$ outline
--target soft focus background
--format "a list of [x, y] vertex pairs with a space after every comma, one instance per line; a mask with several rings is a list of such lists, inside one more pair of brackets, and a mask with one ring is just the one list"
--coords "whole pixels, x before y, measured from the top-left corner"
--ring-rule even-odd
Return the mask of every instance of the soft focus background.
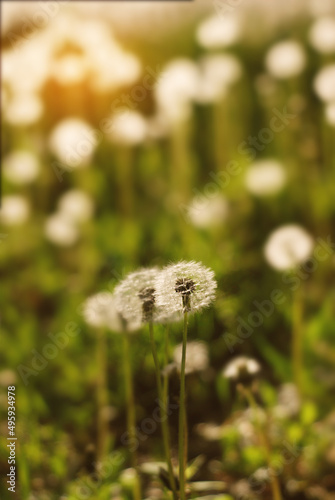
[[[129, 498], [128, 454], [119, 438], [125, 430], [125, 408], [120, 336], [111, 333], [108, 339], [108, 372], [109, 406], [105, 408], [111, 434], [110, 453], [118, 449], [123, 457], [102, 482], [93, 480], [97, 429], [95, 394], [98, 368], [95, 356], [96, 333], [83, 322], [80, 306], [89, 295], [112, 288], [128, 272], [142, 266], [161, 265], [182, 259], [200, 261], [214, 270], [219, 284], [215, 306], [190, 320], [189, 341], [203, 341], [187, 378], [190, 459], [203, 456], [194, 478], [201, 481], [225, 481], [225, 499], [270, 498], [263, 460], [245, 405], [222, 376], [223, 366], [240, 353], [255, 358], [262, 366], [258, 395], [271, 416], [272, 450], [279, 463], [284, 443], [292, 452], [279, 477], [287, 499], [335, 499], [335, 416], [333, 408], [335, 385], [334, 309], [335, 135], [335, 8], [333, 0], [221, 0], [196, 2], [84, 2], [2, 2], [2, 91], [2, 192], [0, 256], [3, 269], [2, 282], [0, 401], [3, 419], [0, 470], [4, 478], [8, 471], [6, 441], [6, 387], [17, 386], [18, 498], [24, 500], [92, 498], [96, 500]], [[133, 337], [132, 350], [138, 422], [154, 412], [156, 395], [154, 369], [146, 330]], [[298, 288], [303, 309], [302, 335], [304, 364], [302, 397], [292, 383], [292, 294]], [[140, 464], [163, 460], [160, 428], [139, 443]], [[164, 498], [160, 482], [143, 468], [146, 498]], [[279, 227], [294, 224], [289, 254], [286, 241], [269, 239]], [[171, 326], [172, 350], [181, 340], [180, 324]], [[176, 452], [178, 415], [171, 415], [174, 456]], [[285, 298], [278, 304], [269, 303], [273, 289], [281, 290]], [[178, 378], [171, 374], [171, 399], [178, 398]], [[78, 484], [90, 484], [90, 492], [78, 497]], [[253, 484], [266, 484], [259, 494], [253, 491]], [[214, 484], [209, 484], [204, 495], [215, 494]], [[299, 265], [290, 277], [291, 259]], [[9, 495], [3, 480], [3, 499]]]

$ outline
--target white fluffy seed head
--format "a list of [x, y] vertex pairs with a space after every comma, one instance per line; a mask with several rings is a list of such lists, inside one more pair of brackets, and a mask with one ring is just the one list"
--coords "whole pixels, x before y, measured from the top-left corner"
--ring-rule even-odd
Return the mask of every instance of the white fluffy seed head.
[[299, 75], [304, 69], [306, 65], [306, 55], [303, 46], [298, 42], [291, 40], [280, 42], [269, 49], [265, 61], [266, 67], [269, 73], [276, 78], [281, 79], [288, 79]]
[[35, 180], [39, 173], [40, 169], [39, 161], [36, 156], [32, 153], [28, 151], [24, 150], [18, 150], [14, 151], [5, 157], [3, 161], [3, 171], [4, 175], [8, 180], [14, 184], [21, 185], [27, 184]]
[[265, 159], [256, 162], [249, 167], [246, 173], [245, 182], [248, 191], [257, 196], [269, 196], [275, 194], [281, 190], [285, 184], [286, 180], [286, 174], [281, 164], [275, 160]]
[[235, 15], [229, 15], [222, 17], [215, 15], [204, 20], [199, 26], [196, 33], [196, 38], [200, 46], [201, 46], [207, 49], [214, 49], [226, 47], [235, 44], [239, 40], [241, 33], [241, 19]]
[[314, 240], [306, 230], [298, 225], [290, 224], [281, 227], [277, 229], [270, 235], [265, 244], [264, 251], [265, 257], [268, 263], [274, 268], [281, 271], [294, 269], [298, 265], [308, 260], [312, 252], [314, 245]]
[[138, 329], [143, 324], [151, 321], [156, 322], [162, 321], [162, 315], [160, 310], [157, 306], [156, 299], [155, 281], [160, 271], [156, 266], [152, 268], [144, 268], [129, 274], [117, 285], [114, 292], [117, 308], [128, 323], [136, 325]]
[[[198, 341], [192, 341], [187, 343], [186, 354], [185, 371], [187, 374], [197, 372], [204, 371], [208, 367], [209, 363], [208, 347], [207, 347], [206, 343]], [[173, 355], [174, 362], [180, 372], [181, 367], [182, 353], [182, 344], [180, 344], [175, 347]]]
[[88, 325], [97, 328], [107, 328], [114, 332], [122, 332], [129, 329], [127, 324], [123, 320], [117, 308], [115, 299], [112, 293], [108, 292], [100, 292], [88, 298], [83, 305], [82, 312], [84, 319]]
[[40, 95], [34, 92], [23, 91], [15, 94], [6, 107], [4, 115], [6, 121], [14, 126], [21, 126], [34, 124], [42, 117], [44, 110], [44, 105]]
[[228, 206], [228, 202], [226, 198], [220, 194], [210, 197], [199, 195], [194, 197], [187, 209], [187, 216], [191, 222], [195, 227], [204, 228], [218, 227], [223, 224], [227, 217], [229, 209]]
[[77, 189], [73, 189], [65, 192], [60, 198], [58, 202], [58, 210], [60, 214], [64, 215], [64, 217], [69, 219], [75, 223], [80, 223], [89, 220], [92, 216], [94, 208], [92, 199], [88, 194], [81, 190]]
[[0, 209], [0, 221], [5, 225], [9, 226], [13, 226], [20, 225], [27, 221], [30, 215], [30, 206], [26, 198], [20, 195], [5, 195], [2, 200], [2, 205]]
[[147, 135], [147, 121], [140, 112], [128, 110], [117, 114], [111, 118], [109, 126], [110, 132], [109, 137], [112, 142], [128, 146], [134, 146], [143, 142]]
[[155, 89], [155, 97], [159, 112], [164, 116], [166, 121], [170, 124], [178, 123], [188, 118], [191, 112], [191, 102], [197, 95], [199, 83], [199, 71], [197, 65], [192, 60], [180, 58], [172, 61], [166, 65], [157, 82]]
[[318, 97], [323, 101], [328, 103], [335, 102], [335, 64], [329, 64], [322, 68], [317, 74], [314, 80], [314, 89]]
[[82, 120], [77, 118], [67, 118], [56, 125], [56, 126], [51, 133], [49, 140], [49, 147], [64, 167], [69, 169], [85, 167], [90, 160], [97, 144], [98, 138], [89, 124]]
[[57, 212], [46, 219], [44, 227], [44, 233], [46, 238], [52, 243], [58, 246], [65, 247], [69, 247], [73, 245], [78, 241], [79, 237], [79, 233], [78, 229], [72, 220], [66, 217], [64, 214]]
[[205, 104], [215, 102], [220, 100], [226, 96], [230, 88], [239, 81], [243, 73], [241, 62], [236, 56], [229, 54], [212, 54], [204, 56], [200, 61], [199, 64], [200, 77], [199, 78], [197, 94], [195, 98], [197, 102]]
[[255, 359], [244, 356], [238, 356], [229, 362], [224, 369], [222, 375], [226, 378], [238, 381], [246, 376], [253, 376], [260, 372], [260, 365]]
[[193, 261], [189, 262], [182, 261], [176, 264], [172, 264], [164, 268], [157, 277], [155, 284], [157, 306], [162, 308], [168, 317], [177, 314], [181, 314], [187, 311], [193, 313], [209, 306], [215, 300], [215, 292], [217, 285], [214, 273], [211, 269], [207, 268], [200, 263]]
[[328, 16], [319, 19], [314, 23], [309, 33], [309, 40], [314, 49], [319, 52], [323, 54], [331, 54], [335, 52], [335, 18]]

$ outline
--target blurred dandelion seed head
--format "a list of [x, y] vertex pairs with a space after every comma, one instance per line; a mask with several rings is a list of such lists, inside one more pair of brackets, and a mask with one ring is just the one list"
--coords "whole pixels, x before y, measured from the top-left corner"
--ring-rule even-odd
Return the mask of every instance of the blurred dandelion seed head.
[[26, 222], [30, 215], [31, 211], [30, 206], [27, 199], [20, 195], [5, 195], [2, 200], [2, 205], [0, 209], [0, 220], [4, 225], [11, 226], [15, 226], [20, 225]]
[[56, 213], [48, 217], [45, 222], [44, 229], [44, 233], [47, 240], [56, 245], [62, 247], [69, 247], [74, 245], [78, 240], [80, 235], [79, 231], [74, 222], [63, 213], [57, 212]]
[[84, 222], [88, 220], [92, 217], [94, 209], [93, 201], [89, 195], [83, 191], [78, 189], [67, 190], [59, 199], [58, 204], [58, 209], [59, 213], [63, 215], [70, 220], [75, 223], [79, 223]]
[[315, 21], [309, 33], [309, 39], [310, 43], [315, 50], [323, 54], [331, 54], [335, 52], [335, 18], [331, 17], [323, 17]]
[[199, 72], [197, 64], [189, 59], [180, 58], [170, 62], [165, 66], [159, 79], [155, 87], [155, 98], [159, 112], [162, 114], [169, 124], [173, 124], [181, 122], [187, 119], [191, 114], [191, 103], [197, 94], [199, 82]]
[[58, 123], [51, 133], [49, 140], [49, 145], [50, 149], [59, 160], [64, 164], [64, 168], [81, 168], [87, 165], [91, 158], [97, 143], [97, 138], [94, 136], [92, 127], [84, 121], [76, 118], [68, 118]]
[[253, 377], [259, 373], [261, 368], [259, 363], [255, 359], [244, 356], [238, 356], [230, 361], [223, 370], [222, 374], [225, 378], [233, 380], [236, 382], [240, 382], [242, 383], [249, 380]]
[[207, 49], [217, 49], [230, 46], [238, 42], [241, 36], [242, 30], [241, 19], [236, 15], [227, 15], [223, 17], [218, 15], [214, 15], [204, 20], [199, 26], [196, 33], [196, 38], [199, 45]]
[[43, 102], [37, 93], [27, 92], [21, 92], [15, 95], [9, 102], [6, 107], [4, 115], [7, 122], [14, 126], [19, 126], [30, 125], [37, 122], [42, 116], [44, 109]]
[[[208, 348], [206, 343], [198, 341], [192, 341], [187, 343], [186, 354], [185, 374], [188, 374], [203, 371], [209, 366], [209, 361]], [[182, 344], [180, 344], [175, 347], [173, 354], [173, 358], [178, 370], [181, 371], [182, 349]]]
[[314, 89], [318, 97], [323, 101], [329, 103], [335, 103], [335, 64], [328, 64], [321, 69], [317, 74], [314, 80]]
[[191, 222], [195, 227], [204, 228], [219, 227], [227, 219], [229, 208], [227, 199], [220, 194], [218, 194], [212, 197], [208, 197], [199, 195], [193, 198], [187, 210], [187, 215]]
[[279, 42], [270, 48], [266, 55], [265, 62], [266, 67], [269, 73], [276, 78], [281, 79], [289, 79], [298, 76], [305, 68], [307, 60], [304, 48], [300, 43], [293, 40], [285, 40], [287, 41]]
[[128, 323], [136, 325], [139, 329], [142, 324], [151, 321], [156, 322], [161, 321], [162, 317], [161, 312], [156, 304], [155, 295], [155, 281], [160, 271], [157, 267], [151, 268], [144, 268], [129, 274], [115, 287], [115, 297], [117, 308]]
[[35, 154], [25, 150], [16, 150], [6, 156], [3, 161], [3, 169], [4, 177], [14, 184], [21, 185], [27, 184], [34, 181], [37, 178], [40, 171], [40, 165], [38, 159]]
[[219, 425], [212, 423], [201, 423], [196, 426], [196, 431], [199, 436], [208, 441], [217, 441], [221, 439], [223, 434], [223, 430], [221, 425]]
[[274, 268], [281, 271], [294, 269], [298, 265], [308, 260], [312, 252], [314, 245], [314, 240], [306, 230], [298, 225], [291, 224], [280, 227], [270, 234], [264, 246], [264, 254], [267, 262]]
[[141, 290], [140, 291], [138, 295], [140, 299], [142, 302], [142, 320], [144, 323], [152, 321], [155, 302], [155, 289], [150, 287], [146, 287]]
[[147, 122], [141, 113], [129, 110], [127, 111], [118, 113], [110, 119], [110, 125], [109, 123], [110, 131], [109, 136], [110, 140], [116, 143], [129, 146], [134, 146], [143, 142], [147, 135]]
[[327, 105], [325, 109], [325, 117], [327, 122], [330, 126], [335, 127], [335, 100], [334, 102]]
[[113, 294], [109, 292], [100, 292], [90, 297], [84, 302], [82, 310], [83, 318], [88, 325], [97, 328], [107, 328], [114, 332], [123, 332], [125, 329], [125, 325], [119, 312], [116, 306], [116, 302]]
[[229, 54], [211, 54], [202, 57], [199, 62], [199, 78], [195, 100], [200, 103], [205, 104], [216, 102], [224, 98], [228, 93], [229, 89], [241, 79], [243, 72], [241, 61], [236, 56]]
[[286, 175], [285, 171], [280, 163], [274, 160], [269, 159], [265, 159], [254, 163], [247, 170], [245, 178], [245, 183], [248, 191], [257, 196], [269, 196], [277, 193], [284, 187], [286, 180]]
[[214, 301], [215, 297], [216, 284], [214, 272], [200, 263], [183, 261], [169, 266], [166, 266], [158, 276], [155, 283], [156, 287], [156, 302], [168, 315], [176, 313], [193, 312], [200, 311], [202, 308], [207, 307]]

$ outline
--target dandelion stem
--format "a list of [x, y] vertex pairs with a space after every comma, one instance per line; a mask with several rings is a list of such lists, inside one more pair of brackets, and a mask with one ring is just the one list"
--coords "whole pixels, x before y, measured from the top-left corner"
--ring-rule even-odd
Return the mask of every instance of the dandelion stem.
[[[169, 476], [171, 486], [174, 500], [178, 500], [176, 485], [173, 471], [170, 448], [170, 440], [168, 424], [167, 401], [168, 382], [165, 376], [164, 383], [164, 387], [162, 386], [161, 377], [161, 373], [154, 336], [153, 328], [153, 324], [150, 320], [149, 325], [150, 338], [152, 351], [155, 367], [158, 395], [162, 405], [161, 408], [161, 418], [163, 441]], [[165, 358], [168, 357], [168, 332], [166, 332], [165, 341]]]
[[108, 403], [108, 396], [106, 374], [107, 370], [106, 347], [106, 333], [102, 328], [97, 333], [97, 367], [98, 371], [97, 376], [97, 439], [97, 459], [99, 463], [105, 458], [108, 452], [109, 441], [108, 438], [108, 423], [105, 414], [105, 409]]
[[303, 290], [299, 289], [294, 292], [293, 298], [292, 313], [292, 352], [293, 374], [294, 383], [295, 383], [298, 390], [301, 395], [302, 389], [302, 372], [303, 368], [302, 349], [302, 331], [303, 309], [302, 291]]
[[269, 471], [270, 481], [273, 498], [273, 500], [282, 500], [279, 482], [276, 473], [271, 464], [271, 452], [270, 447], [267, 436], [265, 432], [261, 422], [259, 421], [258, 414], [259, 407], [250, 389], [242, 385], [243, 389], [243, 392], [250, 406], [254, 410], [255, 416], [255, 421], [257, 428], [260, 442], [261, 442], [265, 455]]
[[[132, 375], [130, 353], [130, 344], [128, 335], [124, 332], [123, 336], [124, 366], [125, 387], [127, 411], [127, 427], [129, 438], [129, 442], [136, 442], [136, 416], [134, 395]], [[141, 493], [140, 482], [137, 468], [138, 464], [137, 457], [137, 451], [130, 447], [131, 462], [132, 466], [136, 471], [136, 477], [134, 489], [134, 500], [141, 500]]]
[[179, 470], [180, 492], [180, 499], [185, 500], [185, 437], [186, 433], [185, 424], [185, 375], [186, 353], [187, 335], [188, 313], [185, 309], [184, 316], [183, 341], [182, 348], [181, 370], [180, 393], [179, 423]]

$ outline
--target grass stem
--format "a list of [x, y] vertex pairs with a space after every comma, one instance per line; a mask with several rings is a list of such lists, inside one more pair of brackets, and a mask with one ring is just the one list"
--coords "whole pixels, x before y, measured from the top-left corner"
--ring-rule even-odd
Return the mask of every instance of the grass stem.
[[188, 315], [187, 311], [184, 311], [184, 324], [183, 333], [182, 354], [181, 366], [180, 385], [180, 397], [179, 420], [179, 469], [180, 495], [180, 500], [185, 500], [185, 443], [186, 439], [185, 438], [186, 434], [185, 423], [186, 414], [185, 409], [185, 376], [186, 354], [187, 335]]
[[[168, 424], [167, 399], [168, 395], [168, 382], [165, 376], [164, 383], [164, 387], [162, 384], [161, 377], [161, 373], [155, 341], [153, 327], [153, 323], [149, 321], [149, 327], [151, 347], [154, 361], [156, 376], [158, 395], [159, 399], [161, 402], [161, 418], [163, 441], [166, 460], [167, 462], [169, 478], [174, 500], [178, 499], [175, 479], [173, 471], [170, 448], [170, 440]], [[165, 359], [168, 355], [168, 333], [166, 333], [165, 342]]]
[[[130, 353], [130, 342], [127, 334], [123, 334], [124, 365], [125, 388], [127, 411], [127, 427], [129, 438], [129, 442], [132, 443], [136, 442], [136, 415], [134, 393], [132, 375]], [[134, 489], [134, 500], [142, 500], [140, 482], [138, 471], [138, 463], [136, 450], [130, 446], [131, 465], [136, 471], [136, 479]]]

